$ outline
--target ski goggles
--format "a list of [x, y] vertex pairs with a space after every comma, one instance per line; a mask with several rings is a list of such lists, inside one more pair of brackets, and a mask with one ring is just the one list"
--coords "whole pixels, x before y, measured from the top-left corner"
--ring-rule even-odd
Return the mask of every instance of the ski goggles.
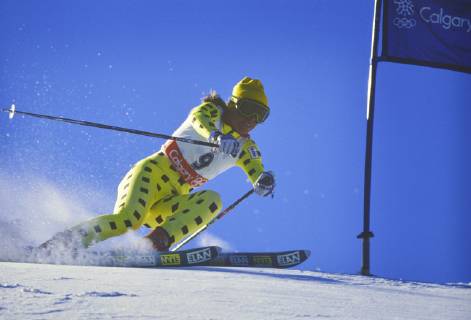
[[235, 108], [239, 113], [245, 117], [250, 118], [255, 118], [257, 123], [262, 123], [268, 118], [270, 111], [268, 107], [256, 101], [247, 98], [239, 99], [235, 97], [230, 98], [235, 103]]

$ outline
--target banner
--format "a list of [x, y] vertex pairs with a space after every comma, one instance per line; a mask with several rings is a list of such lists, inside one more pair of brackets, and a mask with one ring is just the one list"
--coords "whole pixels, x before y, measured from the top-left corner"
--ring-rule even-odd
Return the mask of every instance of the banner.
[[471, 73], [471, 0], [384, 0], [382, 50], [380, 60], [436, 67]]

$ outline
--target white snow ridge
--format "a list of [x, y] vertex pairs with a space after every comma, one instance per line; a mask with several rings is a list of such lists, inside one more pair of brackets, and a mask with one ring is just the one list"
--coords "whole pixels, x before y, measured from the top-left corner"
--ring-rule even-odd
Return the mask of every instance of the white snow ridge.
[[373, 319], [471, 319], [471, 286], [467, 284], [443, 285], [387, 280], [380, 278], [285, 270], [202, 267], [195, 268], [151, 269], [52, 265], [0, 262], [0, 319], [218, 319], [360, 319], [364, 320]]

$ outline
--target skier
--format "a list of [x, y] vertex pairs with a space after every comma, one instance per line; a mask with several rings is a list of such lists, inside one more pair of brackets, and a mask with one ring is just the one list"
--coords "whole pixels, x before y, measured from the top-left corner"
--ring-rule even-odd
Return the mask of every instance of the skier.
[[249, 135], [250, 131], [267, 119], [270, 111], [262, 83], [258, 80], [245, 77], [234, 86], [231, 97], [226, 104], [215, 91], [203, 99], [202, 104], [194, 108], [180, 127], [174, 132], [174, 136], [187, 138], [219, 144], [219, 149], [210, 147], [169, 140], [162, 146], [161, 150], [136, 163], [119, 184], [117, 199], [112, 214], [102, 215], [57, 234], [53, 238], [42, 244], [39, 248], [86, 248], [97, 242], [126, 233], [129, 229], [136, 230], [143, 225], [153, 230], [146, 237], [157, 251], [168, 251], [173, 244], [192, 234], [215, 218], [222, 208], [221, 198], [217, 192], [211, 190], [193, 191], [229, 168], [236, 166], [241, 167], [252, 184], [255, 192], [263, 197], [274, 193], [275, 182], [273, 174], [264, 170], [260, 151], [257, 145]]

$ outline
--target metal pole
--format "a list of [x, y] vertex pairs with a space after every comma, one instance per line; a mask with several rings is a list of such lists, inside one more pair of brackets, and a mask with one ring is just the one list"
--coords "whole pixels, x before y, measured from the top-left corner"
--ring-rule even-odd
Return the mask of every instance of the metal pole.
[[374, 117], [376, 84], [377, 62], [378, 42], [380, 27], [382, 0], [375, 0], [374, 18], [373, 22], [371, 54], [370, 58], [369, 75], [368, 88], [367, 123], [366, 149], [365, 158], [364, 192], [364, 221], [363, 232], [356, 237], [363, 240], [363, 251], [361, 275], [371, 275], [370, 270], [370, 238], [374, 237], [374, 235], [370, 229], [370, 215], [371, 193], [372, 160], [373, 146], [373, 137]]
[[74, 124], [116, 131], [129, 133], [139, 135], [157, 138], [168, 139], [188, 143], [211, 147], [219, 147], [219, 145], [213, 143], [197, 140], [180, 137], [176, 137], [164, 134], [157, 133], [133, 129], [114, 126], [92, 122], [61, 117], [62, 116], [53, 116], [22, 111], [16, 110], [13, 104], [10, 109], [1, 109], [2, 112], [9, 112], [11, 120], [15, 114], [19, 114], [37, 118], [59, 121]]

